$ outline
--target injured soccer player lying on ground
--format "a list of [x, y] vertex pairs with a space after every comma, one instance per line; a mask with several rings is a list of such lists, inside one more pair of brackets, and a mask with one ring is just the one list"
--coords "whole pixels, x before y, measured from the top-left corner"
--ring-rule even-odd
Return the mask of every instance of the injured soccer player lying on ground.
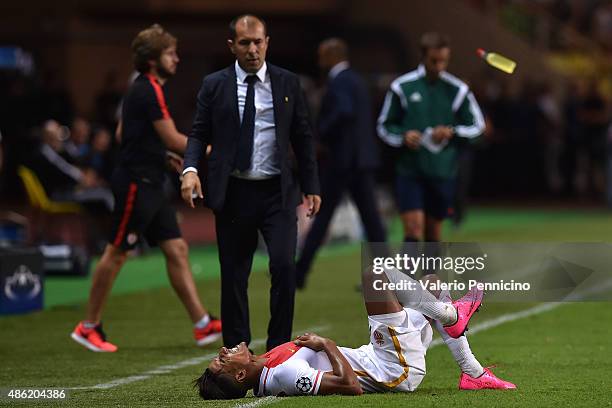
[[412, 290], [372, 292], [374, 276], [370, 270], [361, 274], [370, 331], [370, 343], [355, 349], [337, 346], [332, 340], [310, 333], [306, 333], [259, 356], [252, 354], [244, 342], [231, 349], [223, 347], [195, 383], [202, 399], [228, 399], [243, 398], [251, 388], [255, 396], [287, 396], [340, 394], [349, 395], [384, 392], [413, 392], [423, 380], [426, 371], [425, 356], [432, 339], [433, 327], [439, 332], [461, 369], [459, 389], [515, 389], [514, 384], [499, 379], [487, 368], [483, 368], [471, 352], [465, 333], [469, 320], [481, 305], [483, 291], [474, 287], [459, 299], [453, 302], [446, 290], [437, 298], [420, 284], [396, 269], [387, 269], [382, 277], [390, 282], [413, 281]]

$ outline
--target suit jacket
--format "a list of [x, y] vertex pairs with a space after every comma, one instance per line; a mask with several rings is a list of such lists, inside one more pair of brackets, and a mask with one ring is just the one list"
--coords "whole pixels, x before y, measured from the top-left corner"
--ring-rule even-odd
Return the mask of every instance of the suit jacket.
[[378, 147], [376, 143], [374, 122], [369, 93], [366, 85], [362, 78], [352, 69], [348, 68], [342, 71], [335, 77], [328, 82], [327, 91], [323, 98], [320, 111], [318, 127], [320, 142], [329, 149], [330, 161], [329, 165], [333, 168], [341, 170], [356, 169], [369, 169], [377, 167], [379, 163]]
[[[206, 205], [217, 212], [224, 206], [228, 180], [232, 171], [240, 130], [240, 121], [238, 104], [235, 65], [233, 65], [205, 77], [197, 99], [197, 108], [184, 159], [184, 167], [197, 167], [206, 145], [212, 145], [212, 153], [206, 161], [208, 173], [204, 184]], [[283, 208], [298, 205], [301, 201], [300, 190], [305, 194], [320, 194], [317, 166], [314, 150], [313, 135], [305, 100], [297, 75], [267, 62], [267, 69], [271, 82], [274, 109], [276, 141], [279, 149]]]

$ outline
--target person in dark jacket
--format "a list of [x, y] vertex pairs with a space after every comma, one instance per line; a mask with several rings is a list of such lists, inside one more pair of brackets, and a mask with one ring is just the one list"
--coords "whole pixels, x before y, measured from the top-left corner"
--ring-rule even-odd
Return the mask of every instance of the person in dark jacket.
[[306, 282], [306, 278], [317, 251], [323, 241], [334, 212], [344, 195], [348, 192], [358, 208], [368, 240], [372, 242], [382, 242], [386, 239], [384, 227], [376, 204], [374, 171], [379, 163], [370, 98], [365, 82], [357, 72], [351, 68], [348, 57], [348, 46], [342, 39], [330, 38], [321, 43], [318, 50], [319, 64], [320, 68], [328, 73], [327, 91], [323, 97], [318, 124], [319, 138], [325, 155], [321, 168], [322, 195], [324, 202], [320, 211], [306, 237], [302, 251], [297, 263], [297, 287], [303, 288]]

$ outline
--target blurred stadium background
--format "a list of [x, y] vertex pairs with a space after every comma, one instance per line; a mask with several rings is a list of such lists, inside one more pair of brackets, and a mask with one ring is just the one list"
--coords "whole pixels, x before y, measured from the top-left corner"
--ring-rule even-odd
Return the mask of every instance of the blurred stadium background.
[[[269, 59], [301, 74], [315, 114], [322, 83], [316, 64], [317, 42], [331, 35], [342, 35], [350, 44], [353, 65], [368, 78], [377, 112], [391, 79], [413, 68], [419, 62], [418, 37], [427, 30], [440, 30], [452, 38], [453, 55], [449, 70], [470, 83], [488, 119], [487, 135], [474, 152], [470, 191], [473, 198], [482, 202], [524, 200], [555, 203], [579, 201], [605, 205], [609, 188], [607, 184], [609, 105], [612, 94], [612, 9], [609, 1], [590, 0], [509, 1], [489, 0], [419, 2], [310, 0], [249, 2], [202, 1], [60, 1], [52, 3], [28, 0], [2, 3], [0, 90], [3, 155], [2, 207], [26, 203], [15, 170], [31, 144], [32, 131], [46, 119], [55, 119], [70, 128], [75, 118], [84, 118], [95, 127], [115, 128], [117, 106], [132, 71], [129, 43], [137, 31], [154, 22], [160, 22], [179, 37], [180, 66], [178, 75], [168, 84], [172, 112], [180, 130], [189, 131], [201, 77], [228, 64], [232, 60], [225, 43], [227, 20], [247, 8], [268, 18], [271, 43]], [[517, 60], [519, 68], [512, 77], [491, 69], [474, 56], [476, 47], [501, 52]], [[379, 173], [383, 184], [390, 175], [390, 164]]]
[[[229, 19], [247, 10], [265, 18], [271, 40], [268, 60], [300, 74], [315, 118], [325, 78], [317, 71], [316, 51], [319, 41], [333, 35], [343, 37], [350, 44], [352, 65], [368, 79], [376, 116], [391, 80], [416, 66], [419, 60], [418, 39], [424, 31], [438, 30], [451, 36], [453, 56], [448, 70], [469, 83], [486, 116], [487, 130], [479, 143], [463, 157], [462, 170], [468, 195], [469, 212], [461, 212], [446, 226], [446, 238], [458, 241], [609, 241], [612, 219], [607, 209], [612, 205], [612, 0], [460, 0], [413, 1], [279, 0], [230, 2], [217, 0], [54, 1], [21, 0], [0, 2], [0, 246], [4, 248], [66, 243], [79, 247], [87, 244], [92, 229], [84, 213], [55, 214], [31, 201], [18, 170], [38, 144], [44, 122], [53, 118], [63, 127], [62, 135], [77, 134], [85, 122], [86, 143], [93, 144], [93, 134], [105, 129], [112, 135], [117, 122], [117, 110], [133, 70], [129, 44], [139, 30], [157, 21], [178, 37], [180, 62], [177, 75], [168, 83], [170, 109], [180, 131], [189, 132], [201, 78], [233, 61], [225, 43]], [[45, 282], [44, 312], [12, 317], [0, 317], [0, 386], [78, 386], [101, 383], [202, 354], [190, 345], [189, 330], [167, 286], [160, 254], [145, 251], [146, 255], [126, 267], [114, 290], [109, 313], [116, 340], [125, 344], [125, 364], [114, 358], [91, 357], [69, 343], [68, 334], [81, 315], [89, 284], [88, 277], [48, 277]], [[576, 385], [570, 374], [561, 374], [571, 363], [554, 359], [561, 353], [578, 353], [585, 368], [597, 365], [601, 376], [612, 367], [609, 344], [599, 340], [611, 333], [596, 320], [584, 318], [598, 309], [591, 305], [569, 305], [561, 312], [529, 320], [537, 326], [537, 340], [524, 340], [524, 328], [513, 322], [505, 333], [482, 334], [474, 349], [508, 364], [504, 374], [527, 389], [527, 400], [538, 406], [570, 399], [603, 406], [607, 401], [598, 390], [611, 386], [589, 370], [585, 386]], [[364, 235], [349, 204], [338, 213], [330, 237], [342, 243], [326, 248], [315, 266], [313, 288], [299, 296], [295, 329], [322, 327], [326, 334], [350, 345], [362, 344], [365, 328], [348, 326], [348, 322], [363, 321], [359, 297], [352, 289], [357, 280], [359, 241]], [[78, 404], [186, 404], [199, 402], [185, 384], [198, 372], [182, 368], [174, 379], [161, 376], [123, 391], [73, 391]], [[185, 237], [190, 244], [202, 244], [192, 251], [192, 264], [202, 295], [218, 303], [218, 273], [212, 216], [207, 209], [189, 210], [180, 203], [175, 184], [169, 191], [176, 196]], [[401, 231], [391, 198], [392, 163], [390, 151], [381, 144], [385, 164], [378, 170], [378, 197], [393, 241], [401, 241]], [[454, 401], [455, 376], [432, 377], [419, 395], [422, 403]], [[263, 335], [267, 319], [265, 274], [254, 274], [252, 309], [254, 332]], [[499, 52], [517, 61], [519, 67], [512, 76], [493, 70], [476, 57], [476, 48]], [[565, 322], [563, 315], [582, 320], [575, 330], [585, 335], [568, 340], [558, 328]], [[478, 319], [492, 318], [532, 305], [495, 306]], [[111, 168], [117, 143], [111, 138], [109, 146], [102, 149], [105, 169]], [[544, 376], [555, 370], [559, 376], [531, 387], [529, 376]], [[438, 349], [432, 352], [432, 367], [449, 366]], [[494, 403], [499, 397], [487, 396], [484, 401], [462, 396], [467, 405]], [[511, 354], [497, 343], [502, 339], [523, 351]], [[32, 335], [32, 327], [49, 335], [44, 345]], [[83, 360], [100, 366], [94, 371], [76, 367]], [[505, 403], [520, 404], [522, 397], [503, 396]], [[265, 270], [265, 257], [257, 258], [254, 270]], [[329, 287], [346, 287], [346, 294], [329, 293]], [[402, 403], [401, 399], [380, 399], [381, 403]], [[306, 304], [321, 305], [307, 313]]]

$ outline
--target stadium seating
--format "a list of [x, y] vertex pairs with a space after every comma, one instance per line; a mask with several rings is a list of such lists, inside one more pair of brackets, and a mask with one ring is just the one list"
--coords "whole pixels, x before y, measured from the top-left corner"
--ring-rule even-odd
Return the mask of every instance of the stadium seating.
[[82, 217], [83, 211], [83, 207], [77, 203], [67, 202], [60, 202], [51, 200], [46, 193], [37, 175], [30, 169], [22, 165], [18, 167], [18, 174], [24, 186], [31, 208], [34, 210], [30, 218], [31, 220], [30, 241], [34, 243], [45, 242], [57, 242], [81, 243], [85, 241], [85, 232]]
[[70, 202], [60, 202], [52, 201], [47, 195], [36, 174], [30, 169], [22, 165], [18, 169], [18, 173], [23, 183], [31, 206], [45, 213], [56, 214], [68, 214], [73, 213], [77, 214], [82, 212], [82, 207], [78, 204]]

